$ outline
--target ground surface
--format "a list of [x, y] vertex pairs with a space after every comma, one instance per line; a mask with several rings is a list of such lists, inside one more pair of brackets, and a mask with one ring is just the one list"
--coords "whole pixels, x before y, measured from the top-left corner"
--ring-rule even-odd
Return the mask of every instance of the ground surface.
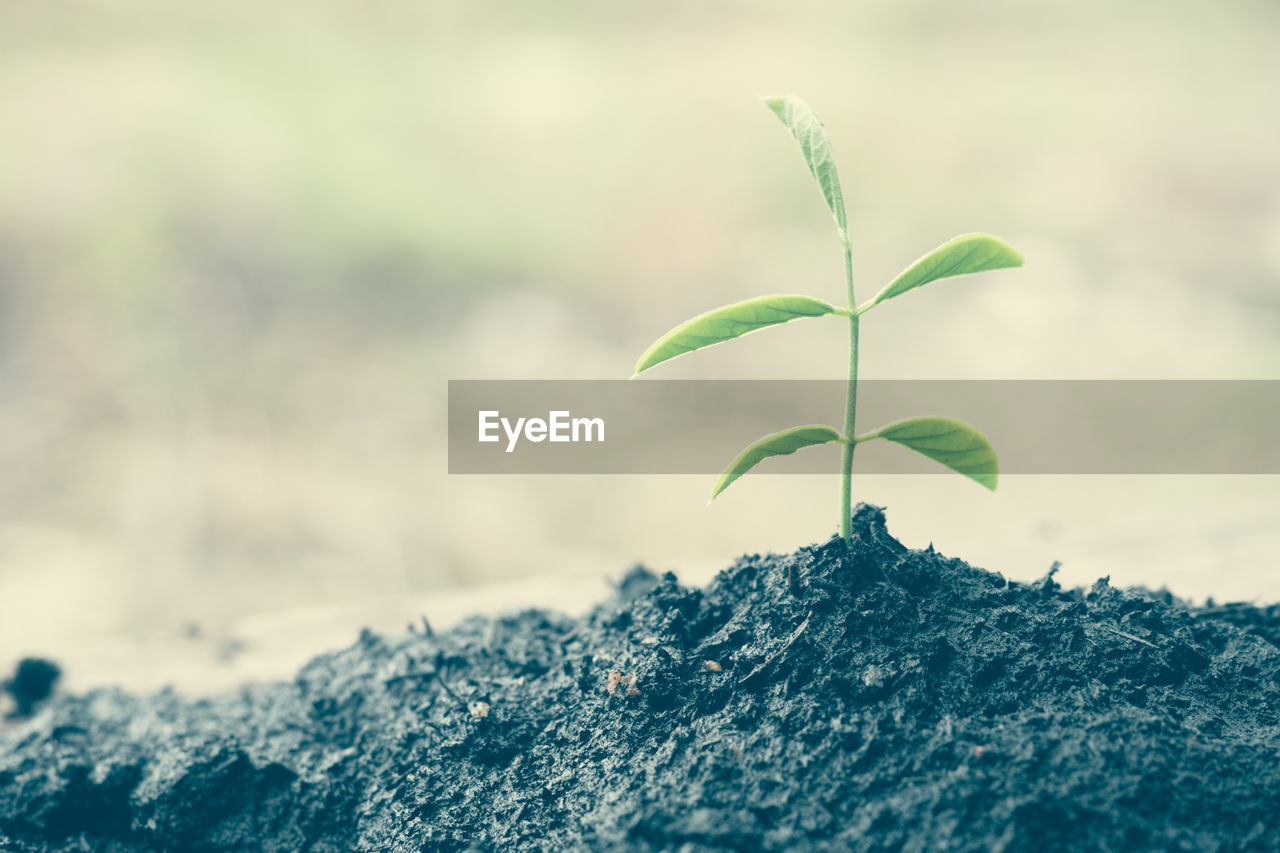
[[351, 649], [314, 659], [294, 680], [205, 701], [100, 691], [57, 699], [26, 726], [0, 735], [0, 850], [368, 850], [572, 848], [793, 849], [1274, 849], [1280, 830], [1280, 654], [1276, 613], [1242, 607], [1189, 609], [1168, 596], [1122, 591], [1100, 582], [1087, 592], [1061, 589], [1051, 578], [1022, 585], [929, 551], [908, 550], [886, 533], [880, 511], [862, 507], [851, 552], [836, 540], [786, 556], [746, 557], [701, 590], [638, 570], [628, 575], [613, 598], [580, 619], [534, 611], [505, 619], [472, 619], [449, 631], [387, 638], [366, 633]]

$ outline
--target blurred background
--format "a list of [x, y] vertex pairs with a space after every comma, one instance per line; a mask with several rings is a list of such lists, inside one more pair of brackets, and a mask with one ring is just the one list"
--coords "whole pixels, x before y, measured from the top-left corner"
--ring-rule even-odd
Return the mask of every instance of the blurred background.
[[[863, 326], [863, 375], [878, 378], [1280, 378], [1280, 9], [1268, 2], [824, 2], [316, 2], [177, 4], [148, 0], [66, 0], [0, 5], [0, 665], [32, 652], [64, 660], [72, 684], [178, 685], [194, 691], [288, 672], [308, 654], [348, 642], [363, 625], [394, 631], [422, 612], [441, 625], [472, 611], [529, 603], [583, 607], [635, 561], [700, 582], [743, 552], [787, 551], [835, 532], [835, 477], [751, 477], [706, 509], [707, 477], [448, 477], [444, 453], [447, 378], [624, 378], [651, 339], [694, 312], [764, 292], [795, 291], [841, 299], [841, 254], [828, 216], [795, 148], [758, 95], [797, 92], [824, 116], [844, 177], [861, 296], [947, 237], [976, 229], [1000, 234], [1028, 256], [1026, 269], [946, 283], [882, 309]], [[994, 496], [957, 477], [859, 477], [856, 497], [886, 506], [896, 536], [1026, 580], [1061, 559], [1063, 583], [1146, 584], [1219, 600], [1280, 598], [1280, 477], [1006, 477]], [[844, 373], [844, 326], [817, 322], [779, 329], [661, 367], [666, 378], [834, 378]]]

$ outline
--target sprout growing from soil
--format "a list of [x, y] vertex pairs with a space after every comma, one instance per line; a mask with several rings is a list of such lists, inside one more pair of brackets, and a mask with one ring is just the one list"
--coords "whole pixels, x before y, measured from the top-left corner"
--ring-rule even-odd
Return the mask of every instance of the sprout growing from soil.
[[1022, 265], [1023, 257], [1004, 242], [988, 234], [974, 233], [953, 238], [916, 261], [860, 306], [854, 298], [851, 246], [843, 197], [831, 146], [822, 123], [808, 104], [794, 96], [765, 98], [765, 102], [794, 137], [835, 221], [844, 259], [846, 305], [838, 306], [813, 297], [791, 294], [774, 294], [720, 307], [680, 324], [654, 342], [640, 357], [635, 368], [636, 375], [670, 359], [774, 325], [799, 319], [831, 316], [845, 318], [849, 326], [848, 374], [843, 431], [827, 425], [800, 425], [764, 437], [743, 450], [720, 475], [712, 489], [711, 500], [762, 460], [833, 442], [843, 445], [841, 467], [840, 534], [847, 541], [851, 535], [851, 490], [853, 455], [858, 444], [879, 439], [895, 442], [938, 462], [994, 491], [998, 475], [997, 457], [989, 440], [973, 426], [944, 417], [919, 417], [895, 422], [859, 435], [856, 430], [859, 331], [861, 316], [884, 302], [939, 279]]

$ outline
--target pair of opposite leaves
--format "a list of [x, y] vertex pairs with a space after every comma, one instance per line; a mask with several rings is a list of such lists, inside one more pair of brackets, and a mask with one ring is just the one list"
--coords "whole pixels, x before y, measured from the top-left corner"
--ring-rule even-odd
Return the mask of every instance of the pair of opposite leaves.
[[[820, 299], [796, 294], [772, 294], [717, 308], [682, 323], [658, 339], [640, 357], [635, 368], [636, 375], [664, 361], [768, 327], [804, 318], [828, 316], [860, 316], [883, 302], [934, 281], [950, 277], [1023, 265], [1023, 256], [1002, 241], [988, 234], [974, 233], [953, 238], [910, 265], [871, 299], [859, 306], [838, 307]], [[922, 417], [897, 422], [860, 436], [846, 436], [826, 425], [799, 426], [766, 436], [745, 449], [721, 474], [712, 490], [712, 499], [758, 463], [773, 456], [789, 454], [806, 447], [830, 443], [858, 443], [880, 438], [904, 445], [994, 490], [999, 470], [994, 449], [982, 433], [963, 422], [941, 417]], [[819, 117], [804, 101], [793, 96], [764, 99], [795, 139], [832, 215], [846, 252], [849, 244], [846, 209], [830, 143]]]

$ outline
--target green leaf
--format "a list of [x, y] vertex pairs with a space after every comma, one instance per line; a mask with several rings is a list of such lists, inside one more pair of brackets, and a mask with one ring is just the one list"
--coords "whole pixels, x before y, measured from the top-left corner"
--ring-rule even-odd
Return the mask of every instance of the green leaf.
[[998, 464], [995, 451], [988, 439], [974, 427], [953, 419], [937, 417], [921, 417], [896, 422], [863, 437], [859, 441], [881, 438], [898, 443], [932, 459], [994, 491], [998, 481]]
[[823, 124], [811, 107], [804, 100], [792, 95], [764, 98], [766, 104], [784, 124], [799, 145], [810, 172], [819, 185], [827, 205], [838, 227], [842, 240], [847, 240], [847, 221], [845, 205], [832, 149]]
[[987, 234], [976, 233], [955, 237], [918, 260], [900, 274], [869, 301], [857, 309], [860, 314], [891, 298], [939, 279], [991, 270], [1021, 266], [1024, 260], [1021, 254], [999, 239]]
[[842, 441], [841, 435], [831, 427], [823, 425], [809, 425], [795, 427], [766, 436], [748, 447], [724, 470], [715, 483], [711, 496], [711, 501], [737, 479], [761, 461], [771, 457], [790, 454], [807, 447]]
[[635, 368], [636, 375], [664, 361], [692, 351], [727, 341], [766, 327], [808, 317], [816, 317], [834, 313], [843, 314], [848, 312], [821, 300], [801, 295], [776, 294], [756, 298], [718, 308], [693, 318], [677, 326], [655, 341], [640, 357]]

